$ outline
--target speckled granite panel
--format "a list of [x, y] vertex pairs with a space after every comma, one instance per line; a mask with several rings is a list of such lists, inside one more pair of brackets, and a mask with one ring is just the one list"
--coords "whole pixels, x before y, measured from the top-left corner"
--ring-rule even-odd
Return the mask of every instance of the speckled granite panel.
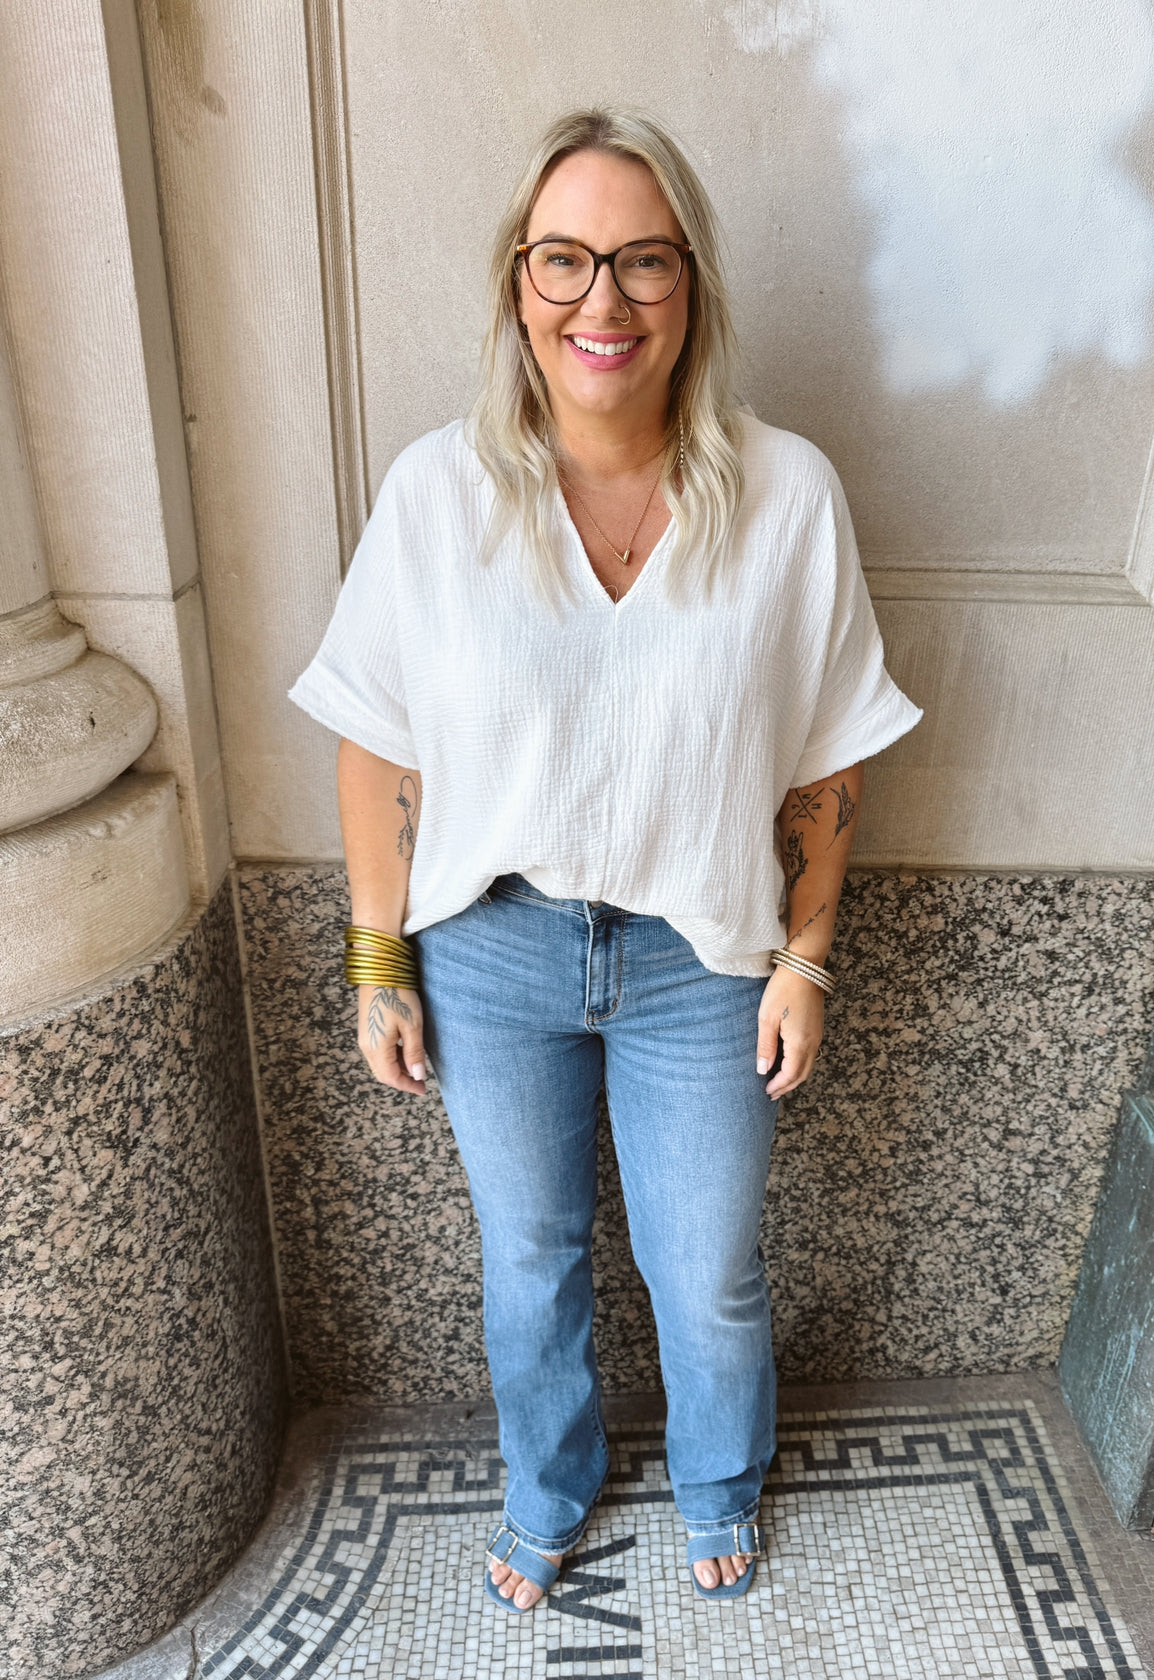
[[227, 884], [209, 907], [128, 983], [74, 1009], [0, 1038], [0, 1091], [4, 1106], [3, 1222], [0, 1229], [0, 1525], [6, 1535], [0, 1585], [0, 1674], [48, 1680], [93, 1672], [156, 1638], [221, 1577], [260, 1521], [274, 1482], [286, 1408], [284, 1372], [231, 898]]
[[1124, 1088], [1137, 1077], [1154, 1013], [1154, 878], [862, 875], [848, 880], [834, 960], [844, 983], [831, 1008], [825, 1052], [812, 1081], [783, 1109], [771, 1175], [764, 1243], [773, 1278], [784, 1375], [791, 1381], [982, 1373], [1050, 1365], [1056, 1360]]
[[[781, 1375], [791, 1381], [976, 1373], [1054, 1362], [1124, 1085], [1135, 1077], [1154, 1012], [1154, 879], [897, 875], [856, 872], [847, 883], [834, 966], [844, 979], [831, 1004], [826, 1050], [810, 1085], [782, 1106], [763, 1240], [772, 1273]], [[336, 1404], [358, 1396], [421, 1402], [474, 1395], [486, 1387], [480, 1325], [480, 1264], [476, 1229], [448, 1125], [435, 1096], [413, 1100], [376, 1087], [355, 1050], [352, 1001], [339, 972], [340, 930], [348, 912], [341, 870], [256, 868], [242, 872], [242, 895], [294, 1379], [300, 1399]], [[659, 1369], [648, 1301], [632, 1264], [611, 1152], [605, 1148], [597, 1244], [598, 1338], [607, 1390], [634, 1393], [657, 1385]]]
[[267, 868], [240, 871], [241, 901], [262, 1095], [265, 1144], [276, 1228], [295, 1402], [340, 1403], [351, 1398], [427, 1399], [468, 1397], [487, 1388], [481, 1326], [481, 1277], [479, 1239], [463, 1170], [433, 1080], [428, 1097], [411, 1097], [376, 1084], [356, 1045], [354, 996], [343, 980], [342, 928], [349, 918], [344, 873], [337, 869]]

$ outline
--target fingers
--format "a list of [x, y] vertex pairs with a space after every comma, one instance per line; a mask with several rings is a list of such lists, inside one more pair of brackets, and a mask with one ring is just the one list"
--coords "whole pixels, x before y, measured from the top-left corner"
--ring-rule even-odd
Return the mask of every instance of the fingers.
[[779, 1045], [779, 1016], [762, 1016], [759, 1012], [759, 1022], [756, 1070], [759, 1075], [768, 1075], [776, 1059]]
[[423, 1089], [426, 1071], [425, 1066], [421, 1023], [419, 1019], [411, 1023], [406, 1022], [401, 1025], [401, 1044], [404, 1064], [412, 1081]]
[[424, 1055], [419, 1034], [407, 1043], [403, 1030], [384, 1050], [383, 1065], [379, 1071], [376, 1060], [370, 1060], [370, 1065], [380, 1081], [394, 1088], [416, 1094], [426, 1094]]
[[[795, 1089], [809, 1077], [820, 1049], [824, 1023], [824, 995], [820, 988], [804, 977], [779, 967], [767, 983], [758, 1014], [757, 1073], [771, 1075], [765, 1091], [774, 1101]], [[774, 1065], [778, 1053], [781, 1058], [780, 1068]]]
[[359, 988], [359, 1046], [374, 1076], [386, 1086], [415, 1094], [426, 1094], [426, 1073], [421, 1004], [417, 991], [407, 988], [393, 989], [366, 985]]
[[795, 1089], [808, 1078], [816, 1061], [820, 1042], [809, 1044], [799, 1041], [786, 1039], [781, 1069], [767, 1085], [767, 1094], [775, 1100]]

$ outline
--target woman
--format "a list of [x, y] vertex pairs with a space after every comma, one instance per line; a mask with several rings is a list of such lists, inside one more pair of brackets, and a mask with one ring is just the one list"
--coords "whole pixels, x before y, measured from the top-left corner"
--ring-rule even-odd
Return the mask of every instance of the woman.
[[423, 1094], [428, 1050], [462, 1156], [482, 1231], [486, 1340], [508, 1474], [505, 1514], [487, 1550], [486, 1592], [507, 1610], [525, 1612], [549, 1587], [584, 1529], [608, 1466], [591, 1329], [596, 1104], [604, 1083], [637, 1261], [652, 1297], [668, 1403], [667, 1458], [697, 1594], [736, 1597], [753, 1581], [761, 1486], [775, 1447], [775, 1383], [768, 1294], [757, 1239], [778, 1099], [807, 1079], [819, 1052], [834, 916], [861, 799], [861, 760], [905, 733], [921, 715], [888, 678], [840, 484], [819, 451], [734, 405], [731, 332], [712, 208], [682, 152], [652, 119], [617, 110], [576, 113], [554, 124], [528, 166], [496, 238], [482, 394], [472, 417], [412, 444], [388, 473], [320, 651], [292, 697], [340, 736], [338, 790], [352, 901], [348, 977], [359, 986], [359, 1045], [379, 1081]]

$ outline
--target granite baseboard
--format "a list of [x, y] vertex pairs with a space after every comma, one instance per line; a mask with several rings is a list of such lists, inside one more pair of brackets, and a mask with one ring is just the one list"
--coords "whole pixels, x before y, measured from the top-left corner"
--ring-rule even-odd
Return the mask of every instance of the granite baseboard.
[[[1124, 1087], [1135, 1075], [1154, 1014], [1154, 878], [899, 875], [856, 871], [846, 884], [834, 962], [844, 981], [831, 1002], [825, 1053], [810, 1083], [781, 1107], [763, 1235], [773, 1286], [781, 1377], [793, 1382], [972, 1374], [1054, 1364]], [[340, 931], [348, 911], [340, 868], [252, 867], [241, 870], [241, 894], [295, 1398], [302, 1403], [447, 1401], [485, 1391], [479, 1245], [463, 1173], [437, 1096], [412, 1099], [376, 1086], [355, 1051], [352, 999], [339, 973]], [[633, 1265], [611, 1147], [603, 1137], [603, 1190], [595, 1244], [599, 1351], [608, 1392], [637, 1392], [659, 1385], [657, 1349], [646, 1293]]]
[[218, 1581], [260, 1522], [275, 1478], [288, 1403], [231, 896], [227, 883], [208, 908], [189, 920], [171, 944], [107, 994], [0, 1037], [0, 1089], [5, 1105], [5, 1217], [0, 1233], [0, 1498], [6, 1555], [0, 1599], [0, 1674], [49, 1680], [92, 1672], [152, 1641]]

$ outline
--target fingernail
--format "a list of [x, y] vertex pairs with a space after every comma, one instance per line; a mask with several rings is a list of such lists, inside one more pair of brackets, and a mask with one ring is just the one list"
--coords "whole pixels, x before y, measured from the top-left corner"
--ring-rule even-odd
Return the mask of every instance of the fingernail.
[[757, 1058], [756, 1070], [759, 1075], [763, 1075], [768, 1073], [770, 1064], [767, 1058], [763, 1057]]
[[425, 1064], [422, 1062], [417, 1062], [412, 1069], [412, 1078], [416, 1081], [424, 1081], [426, 1074]]

